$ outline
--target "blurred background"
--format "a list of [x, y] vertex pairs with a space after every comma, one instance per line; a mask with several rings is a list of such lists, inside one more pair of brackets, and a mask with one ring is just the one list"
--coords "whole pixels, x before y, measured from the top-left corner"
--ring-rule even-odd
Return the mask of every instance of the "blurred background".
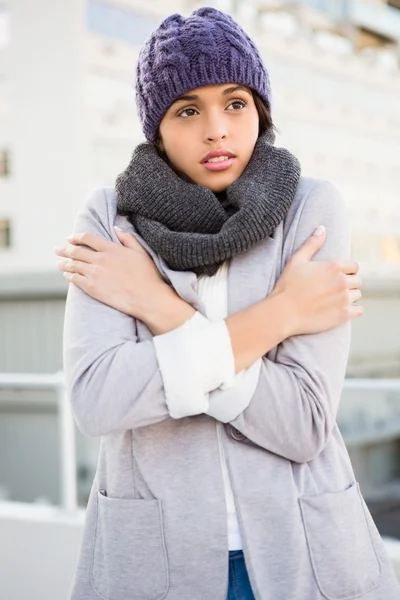
[[73, 424], [62, 382], [62, 330], [67, 283], [55, 267], [54, 245], [64, 244], [82, 202], [95, 187], [113, 185], [116, 175], [125, 168], [136, 144], [143, 140], [135, 109], [133, 85], [136, 59], [140, 46], [164, 18], [175, 11], [185, 15], [201, 5], [211, 5], [231, 13], [257, 43], [271, 76], [273, 95], [272, 117], [279, 130], [277, 144], [288, 148], [301, 159], [304, 175], [329, 179], [341, 190], [347, 204], [353, 233], [353, 257], [360, 263], [366, 316], [354, 322], [352, 345], [338, 422], [352, 459], [358, 481], [400, 577], [400, 7], [400, 0], [228, 0], [201, 2], [179, 0], [0, 0], [0, 600], [64, 600], [71, 580], [81, 537], [84, 511], [97, 460], [99, 440], [83, 437]]

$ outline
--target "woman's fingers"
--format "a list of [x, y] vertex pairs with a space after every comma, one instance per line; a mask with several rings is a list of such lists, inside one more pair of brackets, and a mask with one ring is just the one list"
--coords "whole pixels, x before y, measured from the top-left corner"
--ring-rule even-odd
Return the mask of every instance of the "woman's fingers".
[[97, 234], [84, 232], [86, 233], [76, 233], [68, 237], [67, 239], [70, 244], [77, 245], [86, 246], [94, 250], [99, 252], [109, 250], [115, 248], [115, 243], [111, 241], [105, 239]]
[[359, 269], [359, 265], [357, 262], [350, 260], [346, 261], [335, 261], [334, 265], [336, 265], [338, 269], [347, 275], [355, 275], [358, 273]]
[[73, 273], [65, 272], [63, 274], [65, 278], [66, 278], [68, 282], [72, 283], [90, 295], [90, 289], [89, 280], [84, 276], [77, 273]]
[[60, 246], [54, 248], [54, 252], [61, 257], [77, 260], [88, 263], [93, 263], [95, 260], [97, 252], [85, 246], [82, 246], [70, 244], [64, 247]]
[[361, 277], [354, 275], [347, 275], [347, 285], [348, 289], [356, 289], [361, 288], [362, 285], [362, 281]]
[[[54, 247], [54, 252], [59, 256], [89, 263], [94, 263], [96, 260], [96, 254], [110, 250], [115, 248], [115, 244], [95, 234], [85, 233], [78, 233], [67, 238], [70, 243], [66, 246], [58, 246]], [[138, 241], [133, 234], [124, 231], [119, 228], [114, 227], [116, 234], [122, 244], [126, 247], [144, 252], [146, 251]]]
[[90, 274], [92, 270], [92, 266], [85, 262], [74, 260], [62, 260], [57, 263], [57, 268], [61, 271], [65, 273], [72, 273], [81, 275], [86, 277]]
[[350, 289], [348, 293], [349, 295], [349, 314], [350, 318], [361, 317], [364, 313], [364, 307], [361, 305], [353, 304], [362, 298], [362, 294], [361, 290], [357, 289]]
[[350, 304], [354, 304], [352, 303], [356, 302], [361, 299], [362, 295], [362, 294], [361, 290], [357, 289], [353, 290], [349, 290], [349, 298]]
[[349, 316], [350, 318], [359, 317], [363, 315], [364, 313], [364, 307], [360, 305], [351, 305], [349, 308]]
[[293, 263], [297, 263], [306, 261], [310, 261], [314, 255], [322, 246], [325, 241], [326, 237], [326, 230], [323, 226], [319, 226], [315, 231], [313, 235], [306, 239], [300, 247], [291, 257], [289, 262]]
[[128, 248], [139, 251], [145, 252], [147, 253], [146, 249], [142, 246], [135, 236], [131, 233], [123, 230], [117, 226], [114, 227], [115, 232], [121, 244]]

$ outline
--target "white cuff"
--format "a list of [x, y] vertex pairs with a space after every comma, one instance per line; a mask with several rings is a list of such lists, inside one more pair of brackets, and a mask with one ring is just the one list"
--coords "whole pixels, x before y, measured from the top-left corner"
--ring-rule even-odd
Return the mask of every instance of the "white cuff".
[[211, 392], [209, 396], [209, 408], [205, 413], [224, 423], [230, 422], [237, 418], [249, 405], [257, 387], [262, 363], [261, 358], [256, 361], [248, 368], [238, 373], [236, 376], [234, 385], [232, 389], [225, 388], [217, 389]]
[[196, 313], [193, 319], [193, 331], [191, 340], [192, 346], [193, 359], [196, 363], [199, 378], [202, 383], [203, 391], [207, 393], [219, 387], [229, 388], [235, 385], [235, 361], [228, 328], [224, 320], [216, 321], [210, 321], [200, 313]]
[[228, 329], [224, 321], [211, 322], [197, 311], [194, 316], [179, 327], [172, 331], [153, 338], [156, 353], [164, 385], [167, 406], [172, 418], [179, 418], [196, 415], [206, 412], [209, 406], [209, 392], [222, 385], [229, 387], [235, 384], [235, 371], [234, 358]]

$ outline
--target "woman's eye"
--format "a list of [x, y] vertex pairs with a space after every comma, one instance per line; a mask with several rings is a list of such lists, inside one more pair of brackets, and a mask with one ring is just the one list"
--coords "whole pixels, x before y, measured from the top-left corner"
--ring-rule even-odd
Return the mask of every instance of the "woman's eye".
[[228, 108], [230, 107], [234, 107], [234, 110], [239, 110], [245, 107], [247, 103], [245, 101], [241, 100], [235, 100], [231, 102]]
[[[179, 118], [180, 117], [183, 116], [184, 118], [188, 117], [193, 116], [193, 113], [197, 112], [195, 109], [191, 108], [186, 108], [188, 109], [184, 109], [178, 113]], [[190, 114], [187, 114], [188, 113]]]

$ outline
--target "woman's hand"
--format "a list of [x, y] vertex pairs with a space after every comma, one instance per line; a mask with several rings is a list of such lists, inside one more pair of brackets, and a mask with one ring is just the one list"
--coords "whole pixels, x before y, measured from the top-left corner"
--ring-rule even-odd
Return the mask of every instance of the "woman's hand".
[[279, 294], [285, 305], [290, 323], [290, 335], [318, 333], [336, 327], [352, 318], [363, 315], [363, 307], [358, 305], [354, 306], [353, 303], [359, 300], [362, 295], [360, 289], [362, 282], [358, 275], [359, 267], [355, 261], [311, 261], [312, 257], [321, 247], [325, 241], [326, 231], [321, 234], [311, 236], [291, 258], [288, 262], [271, 295]]
[[153, 304], [160, 302], [160, 297], [163, 293], [170, 294], [169, 287], [162, 277], [151, 257], [132, 234], [116, 229], [116, 233], [122, 245], [106, 240], [100, 236], [92, 233], [77, 233], [68, 238], [69, 244], [64, 247], [58, 247], [54, 249], [56, 254], [67, 259], [59, 262], [57, 266], [68, 280], [92, 297], [122, 312], [143, 320], [145, 314], [151, 312]]

